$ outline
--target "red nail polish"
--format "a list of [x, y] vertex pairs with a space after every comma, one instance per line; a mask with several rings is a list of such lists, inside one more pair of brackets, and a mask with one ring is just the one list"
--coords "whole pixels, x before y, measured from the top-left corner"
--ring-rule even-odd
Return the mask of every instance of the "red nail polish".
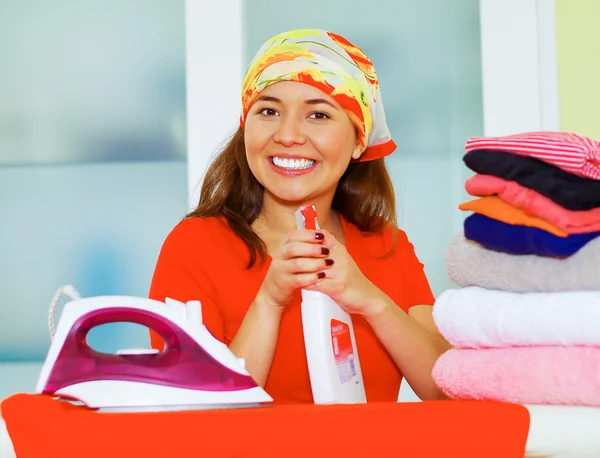
[[324, 240], [324, 234], [319, 232], [318, 232], [316, 233], [315, 234], [315, 239], [318, 240]]
[[326, 274], [323, 272], [319, 272], [317, 275], [318, 279], [322, 279], [325, 278]]
[[332, 266], [334, 264], [334, 260], [329, 258], [324, 260], [326, 261], [325, 262], [326, 266]]
[[321, 251], [322, 255], [328, 255], [330, 252], [330, 250], [326, 247], [321, 247]]

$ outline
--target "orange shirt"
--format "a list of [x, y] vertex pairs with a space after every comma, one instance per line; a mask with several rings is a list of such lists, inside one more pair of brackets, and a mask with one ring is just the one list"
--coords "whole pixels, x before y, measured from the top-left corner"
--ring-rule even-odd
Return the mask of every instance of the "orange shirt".
[[[232, 231], [224, 218], [185, 219], [173, 229], [166, 239], [159, 255], [150, 290], [150, 298], [162, 301], [167, 297], [184, 302], [191, 300], [201, 300], [203, 321], [211, 333], [227, 345], [232, 341], [268, 270], [270, 258], [263, 264], [258, 263], [251, 270], [246, 268], [249, 256], [246, 246]], [[391, 245], [391, 229], [382, 234], [368, 235], [341, 218], [347, 250], [363, 273], [406, 312], [411, 305], [433, 304], [434, 298], [420, 262], [404, 232], [400, 231], [396, 248], [391, 256], [383, 257]], [[301, 294], [298, 290], [283, 314], [276, 350], [265, 388], [277, 403], [313, 403], [301, 322]], [[366, 321], [361, 317], [352, 317], [368, 402], [396, 401], [402, 376], [399, 370]], [[162, 340], [151, 333], [153, 347], [162, 347]]]
[[498, 195], [492, 195], [474, 199], [463, 203], [459, 205], [459, 209], [465, 211], [472, 211], [476, 213], [482, 214], [490, 218], [512, 225], [522, 225], [541, 229], [551, 233], [559, 237], [567, 237], [567, 233], [553, 224], [540, 217], [529, 215], [524, 209], [516, 207], [504, 201]]

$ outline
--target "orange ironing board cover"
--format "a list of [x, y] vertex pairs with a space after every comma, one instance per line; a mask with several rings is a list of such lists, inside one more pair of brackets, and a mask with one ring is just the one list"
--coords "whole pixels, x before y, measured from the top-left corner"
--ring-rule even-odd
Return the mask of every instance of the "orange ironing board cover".
[[480, 401], [431, 401], [411, 403], [371, 403], [359, 405], [276, 405], [257, 408], [149, 413], [102, 413], [56, 400], [49, 396], [19, 393], [6, 398], [0, 406], [17, 458], [99, 458], [142, 457], [147, 458], [171, 456], [181, 458], [205, 456], [226, 457], [279, 457], [283, 456], [398, 457], [524, 457], [529, 428], [529, 411], [523, 406], [507, 403]]

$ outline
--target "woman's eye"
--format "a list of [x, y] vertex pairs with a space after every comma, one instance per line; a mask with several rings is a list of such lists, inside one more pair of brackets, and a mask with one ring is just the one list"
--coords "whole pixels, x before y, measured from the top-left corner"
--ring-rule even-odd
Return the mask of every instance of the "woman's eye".
[[322, 112], [315, 112], [310, 115], [311, 118], [316, 119], [328, 119], [329, 117], [326, 113]]
[[278, 114], [277, 111], [271, 108], [264, 108], [259, 111], [259, 114], [262, 114], [268, 116], [273, 116]]

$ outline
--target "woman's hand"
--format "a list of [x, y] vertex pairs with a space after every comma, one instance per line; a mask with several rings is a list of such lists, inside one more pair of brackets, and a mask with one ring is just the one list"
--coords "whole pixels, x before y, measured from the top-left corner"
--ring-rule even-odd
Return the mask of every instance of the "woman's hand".
[[325, 272], [331, 268], [331, 262], [328, 258], [330, 250], [324, 243], [325, 239], [331, 235], [325, 236], [323, 231], [295, 230], [288, 234], [273, 257], [267, 273], [257, 295], [263, 301], [281, 311], [285, 308], [291, 299], [295, 289], [306, 288], [316, 284], [326, 276]]
[[328, 295], [343, 309], [350, 314], [360, 314], [364, 316], [374, 315], [382, 311], [375, 308], [383, 304], [387, 304], [387, 300], [382, 300], [385, 294], [378, 288], [362, 273], [344, 245], [338, 242], [334, 235], [325, 230], [321, 230], [325, 237], [322, 245], [330, 250], [329, 258], [334, 262], [328, 270], [324, 271], [325, 276], [316, 283], [305, 289], [319, 291]]

